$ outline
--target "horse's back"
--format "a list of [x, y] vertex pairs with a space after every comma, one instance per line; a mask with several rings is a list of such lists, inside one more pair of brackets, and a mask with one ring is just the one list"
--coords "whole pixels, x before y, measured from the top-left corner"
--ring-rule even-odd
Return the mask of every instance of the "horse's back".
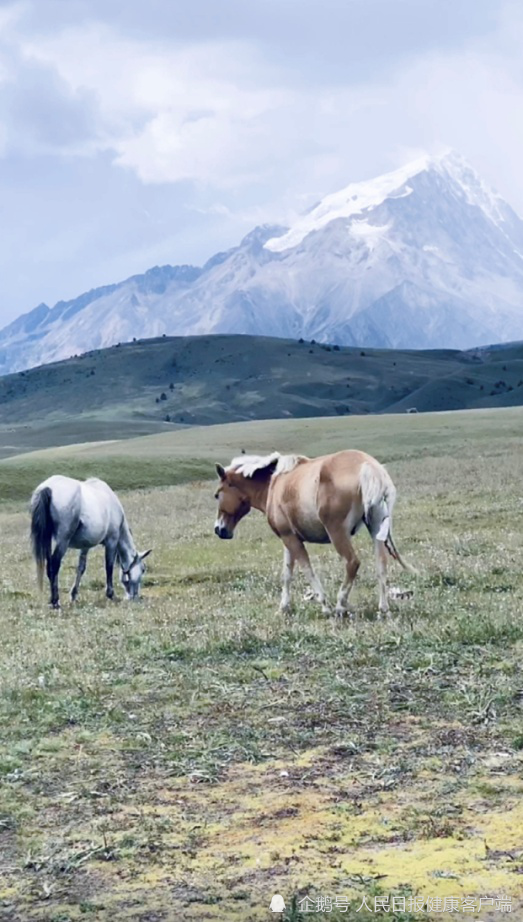
[[69, 489], [78, 488], [82, 484], [80, 480], [64, 475], [56, 474], [49, 477], [41, 483], [40, 483], [35, 492], [47, 487], [51, 489]]
[[54, 502], [60, 504], [69, 502], [72, 498], [81, 494], [90, 493], [97, 495], [103, 495], [114, 498], [119, 505], [119, 500], [106, 482], [98, 478], [89, 478], [84, 481], [69, 477], [65, 475], [58, 474], [52, 475], [40, 484], [33, 493], [35, 495], [45, 488], [49, 488]]
[[369, 464], [373, 467], [382, 468], [381, 464], [372, 456], [360, 450], [344, 450], [318, 459], [320, 463], [321, 480], [325, 482], [332, 481], [338, 484], [352, 485], [356, 487], [359, 485], [361, 472], [364, 465]]
[[365, 464], [382, 467], [373, 457], [359, 450], [347, 450], [310, 459], [299, 459], [293, 469], [275, 477], [271, 487], [268, 506], [269, 520], [273, 522], [278, 533], [285, 533], [285, 522], [305, 540], [316, 542], [324, 541], [328, 535], [325, 526], [333, 520], [345, 521], [350, 518], [350, 528], [360, 519], [363, 512], [361, 485], [361, 473]]
[[92, 477], [87, 479], [81, 484], [82, 488], [85, 492], [91, 492], [108, 498], [112, 498], [119, 504], [121, 504], [117, 496], [109, 485], [103, 479]]
[[79, 480], [63, 475], [52, 475], [40, 484], [35, 490], [33, 495], [40, 493], [43, 489], [48, 488], [51, 492], [51, 503], [56, 506], [67, 505], [80, 493], [81, 483]]
[[94, 543], [99, 543], [109, 535], [119, 533], [121, 525], [125, 515], [120, 500], [108, 484], [99, 478], [90, 478], [81, 484], [81, 518], [85, 533], [89, 534]]
[[357, 488], [362, 467], [366, 463], [382, 466], [373, 457], [362, 451], [349, 449], [327, 455], [319, 456], [315, 458], [299, 459], [294, 468], [276, 478], [276, 482], [281, 490], [282, 494], [289, 495], [299, 493], [308, 493], [310, 489], [321, 483], [332, 483], [338, 487], [343, 484]]

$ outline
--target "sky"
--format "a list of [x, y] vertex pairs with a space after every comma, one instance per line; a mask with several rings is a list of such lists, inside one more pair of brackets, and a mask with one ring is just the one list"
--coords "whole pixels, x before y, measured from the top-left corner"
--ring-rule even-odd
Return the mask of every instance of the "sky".
[[234, 245], [258, 223], [287, 224], [329, 192], [395, 168], [426, 152], [455, 147], [523, 216], [523, 6], [517, 2], [497, 0], [146, 0], [25, 0], [0, 2], [0, 327], [43, 301], [49, 305], [162, 264], [201, 264], [213, 254]]

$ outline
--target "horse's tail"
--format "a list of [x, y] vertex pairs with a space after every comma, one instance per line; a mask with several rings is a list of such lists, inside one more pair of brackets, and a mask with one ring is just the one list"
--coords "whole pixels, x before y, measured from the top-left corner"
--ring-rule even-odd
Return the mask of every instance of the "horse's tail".
[[392, 514], [396, 498], [396, 489], [390, 476], [384, 466], [378, 463], [364, 462], [361, 468], [359, 479], [365, 518], [365, 524], [373, 537], [383, 541], [388, 552], [407, 572], [418, 575], [418, 571], [410, 564], [403, 560], [392, 538]]
[[391, 532], [389, 530], [389, 534], [385, 542], [385, 546], [390, 556], [398, 562], [404, 570], [416, 576], [419, 576], [419, 571], [411, 564], [405, 561], [401, 556], [393, 540]]
[[52, 494], [50, 487], [44, 487], [35, 491], [31, 500], [31, 537], [33, 552], [37, 569], [37, 577], [39, 588], [43, 588], [44, 567], [51, 555], [51, 547], [54, 529], [50, 508]]

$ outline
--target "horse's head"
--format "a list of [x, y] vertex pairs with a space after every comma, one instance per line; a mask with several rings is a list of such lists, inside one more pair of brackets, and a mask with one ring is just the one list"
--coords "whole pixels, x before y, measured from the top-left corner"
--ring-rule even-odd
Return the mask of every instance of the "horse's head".
[[126, 600], [138, 600], [140, 593], [140, 589], [143, 576], [146, 570], [146, 567], [143, 561], [150, 554], [152, 549], [150, 549], [142, 553], [137, 553], [127, 569], [121, 567], [121, 580], [125, 593]]
[[218, 463], [216, 468], [221, 481], [215, 496], [218, 501], [218, 512], [215, 524], [215, 534], [221, 539], [232, 539], [237, 523], [251, 510], [251, 503], [246, 493], [242, 488], [243, 477], [232, 472], [228, 472]]

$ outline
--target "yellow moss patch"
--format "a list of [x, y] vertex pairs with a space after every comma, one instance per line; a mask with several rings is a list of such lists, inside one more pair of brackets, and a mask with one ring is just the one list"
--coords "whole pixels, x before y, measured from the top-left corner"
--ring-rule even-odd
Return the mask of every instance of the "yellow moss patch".
[[[435, 839], [376, 849], [364, 849], [343, 859], [343, 868], [349, 874], [386, 875], [387, 886], [394, 889], [406, 883], [422, 894], [438, 896], [505, 894], [521, 895], [521, 884], [509, 863], [495, 856], [496, 850], [505, 852], [522, 847], [523, 804], [507, 812], [483, 814], [473, 836], [460, 840], [453, 838]], [[476, 821], [478, 817], [466, 810], [462, 820]], [[486, 840], [490, 854], [485, 845]]]
[[[176, 781], [159, 789], [146, 805], [123, 809], [112, 814], [112, 845], [125, 847], [125, 861], [92, 861], [86, 872], [107, 883], [101, 887], [115, 906], [152, 894], [165, 906], [177, 891], [184, 902], [184, 919], [245, 919], [246, 905], [241, 894], [248, 894], [250, 919], [266, 918], [259, 907], [265, 905], [267, 893], [278, 889], [288, 894], [313, 885], [322, 893], [340, 893], [356, 899], [362, 894], [360, 879], [378, 879], [385, 893], [406, 886], [424, 897], [509, 895], [516, 899], [521, 892], [520, 879], [505, 852], [522, 848], [523, 806], [516, 798], [499, 811], [479, 803], [472, 784], [456, 793], [456, 835], [432, 836], [426, 797], [429, 793], [438, 802], [438, 787], [450, 779], [427, 772], [397, 790], [376, 792], [354, 802], [346, 794], [360, 782], [357, 772], [330, 777], [327, 770], [308, 780], [308, 769], [328, 756], [316, 749], [286, 762], [236, 766], [220, 785], [210, 787]], [[503, 783], [517, 791], [518, 777], [503, 775]], [[154, 842], [161, 839], [162, 849], [155, 853]]]

